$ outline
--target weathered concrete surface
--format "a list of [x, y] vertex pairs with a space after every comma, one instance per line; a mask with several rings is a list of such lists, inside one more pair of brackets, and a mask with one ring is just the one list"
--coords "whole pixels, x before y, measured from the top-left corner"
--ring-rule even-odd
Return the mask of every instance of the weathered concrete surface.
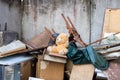
[[0, 0], [0, 22], [1, 26], [0, 30], [4, 30], [5, 23], [7, 23], [8, 27], [7, 30], [15, 31], [19, 33], [20, 36], [21, 34], [21, 18], [20, 7], [19, 2], [15, 1], [14, 0], [11, 4], [10, 1], [12, 0]]
[[89, 42], [90, 30], [90, 14], [90, 4], [89, 0], [26, 0], [28, 1], [24, 1], [24, 12], [22, 22], [23, 20], [22, 25], [23, 37], [26, 41], [27, 40], [31, 38], [37, 34], [43, 31], [45, 26], [49, 28], [49, 29], [54, 28], [56, 32], [66, 32], [67, 34], [67, 31], [65, 27], [65, 23], [61, 15], [62, 12], [65, 16], [69, 16], [73, 22], [77, 30], [81, 36], [84, 41], [88, 43]]
[[[65, 27], [65, 23], [61, 16], [61, 12], [65, 14], [65, 16], [69, 16], [75, 25], [77, 29], [83, 40], [87, 43], [90, 41], [94, 41], [100, 38], [102, 33], [104, 19], [104, 15], [105, 9], [110, 8], [120, 8], [120, 4], [119, 6], [120, 0], [23, 0], [23, 6], [17, 5], [21, 3], [18, 3], [17, 0], [0, 0], [0, 23], [2, 26], [2, 31], [3, 29], [4, 23], [7, 22], [8, 24], [8, 30], [11, 30], [16, 31], [20, 34], [22, 33], [22, 35], [23, 39], [27, 40], [38, 34], [43, 31], [45, 26], [49, 28], [49, 29], [53, 28], [57, 31], [55, 32], [67, 32], [66, 28]], [[24, 7], [24, 10], [22, 10], [23, 14], [23, 16], [21, 17], [21, 13], [19, 8]], [[7, 3], [9, 2], [13, 4], [11, 4]], [[22, 22], [22, 25], [21, 27], [21, 23]], [[22, 18], [22, 21], [21, 20], [21, 19]], [[22, 27], [22, 29], [22, 31], [21, 30]], [[14, 2], [11, 2], [12, 1]]]
[[112, 8], [120, 8], [120, 3], [119, 5], [120, 1], [120, 0], [91, 0], [91, 42], [97, 40], [98, 38], [99, 40], [102, 34], [103, 25], [104, 21], [105, 10], [109, 8], [111, 9]]

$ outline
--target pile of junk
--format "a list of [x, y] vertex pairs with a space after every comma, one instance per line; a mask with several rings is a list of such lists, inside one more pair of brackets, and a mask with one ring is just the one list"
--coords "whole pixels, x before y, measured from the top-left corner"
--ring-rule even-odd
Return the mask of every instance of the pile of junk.
[[[115, 35], [118, 35], [120, 32], [115, 33], [108, 36], [87, 44], [82, 40], [80, 35], [77, 31], [73, 23], [69, 17], [65, 17], [64, 14], [61, 14], [63, 19], [64, 20], [66, 25], [66, 29], [68, 30], [68, 33], [58, 33], [53, 29], [51, 30], [46, 27], [45, 26], [45, 31], [44, 31], [31, 39], [27, 41], [23, 41], [17, 40], [17, 39], [6, 45], [0, 47], [0, 64], [4, 65], [3, 64], [4, 59], [10, 57], [8, 56], [13, 56], [15, 55], [20, 56], [24, 54], [25, 61], [26, 60], [35, 59], [36, 61], [35, 67], [33, 67], [37, 69], [34, 69], [35, 74], [36, 75], [32, 77], [41, 78], [41, 80], [110, 80], [108, 79], [114, 80], [115, 78], [116, 77], [120, 79], [119, 74], [120, 73], [119, 71], [115, 71], [116, 69], [120, 70], [118, 62], [119, 64], [120, 52], [120, 39]], [[101, 43], [98, 45], [93, 45], [97, 43]], [[30, 57], [25, 57], [26, 55]], [[22, 62], [22, 61], [23, 60], [19, 61]], [[7, 65], [9, 62], [7, 63], [6, 61]], [[17, 62], [16, 62], [14, 63], [19, 63]]]

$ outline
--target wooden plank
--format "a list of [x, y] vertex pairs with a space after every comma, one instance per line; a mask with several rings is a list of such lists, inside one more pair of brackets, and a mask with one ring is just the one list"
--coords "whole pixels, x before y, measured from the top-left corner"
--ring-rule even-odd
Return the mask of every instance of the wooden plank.
[[91, 0], [91, 11], [92, 9], [91, 14], [91, 18], [90, 16], [91, 20], [90, 18], [91, 22], [91, 31], [90, 29], [91, 33], [91, 37], [90, 35], [91, 39], [91, 42], [95, 41], [101, 38], [102, 36], [103, 25], [105, 20], [104, 21], [105, 14], [105, 10], [109, 8], [112, 9], [120, 9], [120, 3], [119, 5], [120, 1], [120, 0]]
[[119, 32], [120, 30], [120, 9], [107, 9], [105, 13], [105, 18], [104, 25], [103, 32], [109, 32], [107, 33], [112, 32]]
[[67, 59], [66, 58], [68, 57], [66, 55], [62, 55], [57, 53], [49, 53], [50, 56], [58, 57]]
[[40, 55], [38, 55], [38, 62], [36, 64], [36, 77], [39, 78], [40, 78]]
[[21, 75], [21, 80], [28, 80], [29, 76], [31, 76], [31, 61], [26, 61], [28, 62], [21, 63], [21, 71], [22, 77]]
[[26, 48], [26, 44], [20, 41], [21, 40], [18, 40], [14, 41], [9, 44], [5, 45], [1, 47], [0, 48], [0, 56], [7, 55], [5, 54], [9, 54], [19, 51], [27, 49]]
[[91, 64], [86, 64], [82, 65], [73, 65], [72, 71], [70, 76], [70, 80], [92, 80], [93, 79], [94, 71], [94, 66]]
[[28, 44], [34, 48], [36, 48], [47, 47], [50, 39], [48, 33], [45, 31], [43, 31], [43, 32], [37, 35], [28, 41], [27, 42]]
[[44, 55], [44, 60], [49, 61], [61, 63], [66, 63], [66, 59], [64, 58], [53, 56], [51, 56], [47, 54]]

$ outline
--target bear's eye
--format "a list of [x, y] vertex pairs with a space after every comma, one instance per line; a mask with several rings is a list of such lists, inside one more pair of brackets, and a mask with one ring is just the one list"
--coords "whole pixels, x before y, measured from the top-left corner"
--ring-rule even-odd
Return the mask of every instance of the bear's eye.
[[61, 38], [57, 38], [57, 40], [55, 41], [60, 42], [61, 40]]

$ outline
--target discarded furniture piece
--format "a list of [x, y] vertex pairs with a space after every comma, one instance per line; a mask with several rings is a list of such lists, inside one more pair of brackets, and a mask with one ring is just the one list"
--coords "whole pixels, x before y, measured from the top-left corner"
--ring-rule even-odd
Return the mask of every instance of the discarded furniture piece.
[[28, 44], [34, 48], [36, 48], [47, 47], [50, 39], [48, 33], [45, 31], [43, 31], [43, 32], [37, 35], [31, 39], [27, 41]]
[[2, 30], [2, 27], [0, 23], [0, 46], [8, 44], [13, 41], [18, 39], [19, 37], [17, 32], [8, 30], [7, 29], [8, 25], [7, 27], [7, 23], [6, 21], [4, 28], [4, 30]]
[[84, 64], [82, 65], [73, 65], [72, 71], [70, 76], [70, 80], [93, 80], [94, 68], [95, 67], [91, 64]]
[[36, 74], [36, 59], [31, 59], [33, 60], [29, 60], [21, 63], [20, 65], [21, 79], [22, 80], [28, 80], [30, 76], [35, 76]]
[[43, 55], [45, 56], [38, 55], [38, 59], [36, 71], [37, 73], [36, 72], [36, 77], [41, 78], [47, 80], [63, 80], [64, 76], [64, 65], [66, 62], [66, 58], [61, 57], [59, 56], [60, 57], [55, 56], [51, 56], [47, 54]]
[[[120, 9], [106, 9], [105, 16], [105, 18], [103, 28], [103, 36], [106, 32], [107, 34], [120, 32], [120, 26], [119, 28], [120, 24]], [[109, 61], [109, 66], [108, 70], [106, 70], [103, 72], [107, 75], [108, 79], [109, 80], [119, 80], [120, 78], [120, 74], [119, 76], [120, 72], [119, 69], [120, 71], [120, 51], [118, 47], [117, 49], [118, 46], [115, 48], [108, 49], [107, 53], [108, 52], [109, 52], [108, 56], [109, 57], [113, 59], [115, 57], [119, 57], [114, 59], [116, 60], [113, 60]], [[110, 53], [112, 50], [116, 52], [113, 53], [116, 55], [112, 55], [112, 53]], [[119, 33], [118, 35], [115, 35], [119, 37], [120, 37]]]
[[35, 53], [39, 53], [43, 51], [46, 47], [37, 47], [35, 48], [30, 45], [28, 45], [28, 44], [23, 42], [19, 40], [16, 40], [6, 45], [4, 45], [1, 47], [0, 48], [0, 58], [1, 58], [13, 55], [18, 54], [22, 54], [25, 53], [23, 54], [29, 53], [30, 54]]
[[93, 47], [97, 52], [103, 56], [106, 60], [110, 60], [119, 59], [120, 57], [120, 43], [114, 43], [116, 44], [111, 43], [113, 44], [105, 44], [94, 46]]
[[[73, 65], [72, 70], [70, 77], [70, 80], [92, 80], [94, 73], [94, 69], [93, 65], [89, 64], [86, 64], [82, 65]], [[70, 35], [74, 35], [73, 36], [75, 40], [76, 41], [83, 47], [87, 46], [86, 45], [83, 41], [78, 33], [75, 28], [72, 22], [68, 16], [67, 19], [65, 18], [64, 14], [61, 14], [66, 24], [66, 28], [68, 29]], [[68, 22], [69, 20], [69, 24]]]
[[28, 61], [33, 59], [34, 58], [30, 55], [22, 55], [18, 54], [20, 55], [14, 55], [2, 58], [0, 58], [0, 80], [21, 80], [21, 73], [20, 68], [21, 70], [20, 64], [23, 62]]
[[25, 50], [27, 46], [25, 46], [27, 45], [19, 40], [15, 40], [17, 41], [14, 41], [6, 45], [1, 46], [0, 49], [0, 57], [3, 57], [15, 54], [16, 53], [19, 51]]

